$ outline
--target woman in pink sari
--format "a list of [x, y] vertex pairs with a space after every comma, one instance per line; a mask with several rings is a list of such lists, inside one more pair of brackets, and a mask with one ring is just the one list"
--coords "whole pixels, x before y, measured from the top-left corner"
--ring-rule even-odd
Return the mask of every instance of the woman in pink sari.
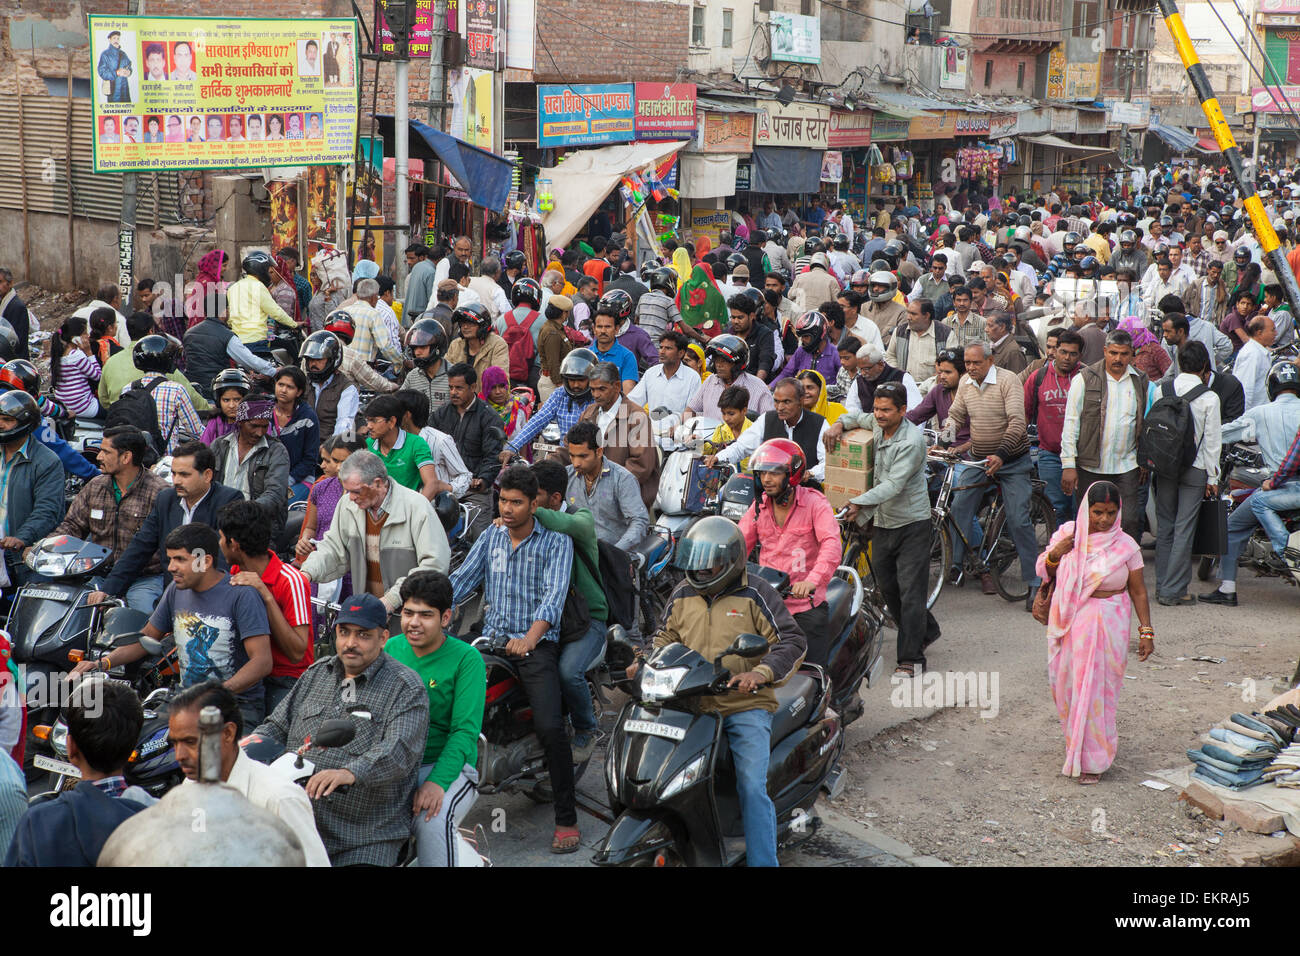
[[1127, 660], [1132, 611], [1136, 611], [1140, 623], [1138, 657], [1143, 662], [1152, 653], [1154, 636], [1142, 571], [1143, 562], [1138, 544], [1122, 530], [1118, 520], [1120, 496], [1116, 485], [1100, 480], [1089, 487], [1076, 521], [1063, 524], [1054, 534], [1048, 549], [1037, 559], [1038, 574], [1056, 579], [1049, 615], [1049, 679], [1066, 740], [1066, 759], [1061, 773], [1083, 784], [1095, 784], [1113, 762], [1117, 751], [1116, 708]]
[[199, 260], [196, 276], [185, 297], [185, 312], [189, 328], [206, 319], [210, 313], [215, 317], [218, 308], [217, 295], [225, 289], [227, 284], [221, 279], [225, 257], [224, 251], [218, 249], [210, 251]]

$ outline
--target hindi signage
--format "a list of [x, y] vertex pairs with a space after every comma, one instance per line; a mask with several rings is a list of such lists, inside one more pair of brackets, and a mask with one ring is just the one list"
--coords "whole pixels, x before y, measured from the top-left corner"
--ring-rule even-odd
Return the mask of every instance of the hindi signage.
[[869, 146], [871, 141], [872, 113], [867, 110], [849, 112], [832, 110], [830, 118], [830, 124], [828, 136], [828, 147], [835, 149], [846, 149]]
[[690, 137], [696, 128], [696, 85], [692, 83], [671, 84], [639, 82], [634, 84], [636, 101], [635, 132], [639, 138], [662, 138], [666, 135]]
[[776, 146], [799, 147], [825, 150], [828, 146], [830, 115], [829, 107], [793, 102], [785, 106], [774, 100], [759, 100], [756, 105], [759, 109], [757, 116], [754, 142], [756, 146]]
[[634, 139], [634, 92], [632, 83], [610, 84], [541, 85], [537, 87], [538, 102], [538, 147], [548, 147], [626, 142]]
[[706, 111], [697, 111], [697, 124], [695, 138], [695, 150], [704, 153], [748, 153], [752, 150], [755, 120], [754, 113], [722, 113]]

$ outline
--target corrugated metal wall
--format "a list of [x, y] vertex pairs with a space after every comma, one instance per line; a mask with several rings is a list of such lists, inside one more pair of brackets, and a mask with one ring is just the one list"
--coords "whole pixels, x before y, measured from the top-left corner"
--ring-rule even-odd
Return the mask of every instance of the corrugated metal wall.
[[[0, 208], [22, 210], [22, 185], [26, 182], [28, 207], [31, 212], [67, 214], [67, 98], [27, 94], [22, 101], [25, 154], [19, 147], [19, 105], [16, 97], [7, 96], [0, 100]], [[122, 174], [94, 174], [91, 141], [92, 118], [89, 98], [72, 98], [72, 203], [74, 216], [92, 219], [116, 221], [120, 215]], [[179, 221], [179, 175], [175, 172], [139, 175], [137, 225], [151, 228], [156, 220], [161, 227]]]

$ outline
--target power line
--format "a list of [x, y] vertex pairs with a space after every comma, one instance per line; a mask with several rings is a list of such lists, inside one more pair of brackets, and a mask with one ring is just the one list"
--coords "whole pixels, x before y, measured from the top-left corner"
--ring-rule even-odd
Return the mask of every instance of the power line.
[[[826, 0], [822, 0], [821, 6], [840, 10], [862, 18], [891, 25], [905, 27], [910, 26], [905, 22], [898, 22], [875, 16]], [[1038, 36], [1063, 32], [1061, 26], [1053, 29], [1003, 34], [998, 35], [1005, 39], [1013, 39], [1021, 37]], [[1153, 13], [1155, 11], [1126, 11], [1108, 19], [1082, 24], [1081, 28], [1086, 30], [1126, 18], [1130, 13], [1139, 12]], [[949, 30], [942, 31], [946, 34], [961, 36], [977, 36], [986, 37], [992, 34], [964, 31]]]
[[[1291, 126], [1295, 126], [1300, 123], [1300, 119], [1279, 85], [1278, 92], [1282, 94], [1285, 106], [1280, 102], [1265, 77], [1257, 70], [1252, 62], [1248, 51], [1242, 46], [1217, 10], [1214, 4], [1210, 3], [1210, 7], [1233, 43], [1243, 57], [1249, 70], [1261, 83], [1272, 99], [1274, 104], [1282, 115], [1289, 120]], [[1253, 37], [1253, 33], [1247, 24], [1247, 33]], [[1271, 67], [1266, 55], [1264, 59], [1265, 64]], [[1237, 12], [1245, 20], [1244, 14], [1238, 8]]]

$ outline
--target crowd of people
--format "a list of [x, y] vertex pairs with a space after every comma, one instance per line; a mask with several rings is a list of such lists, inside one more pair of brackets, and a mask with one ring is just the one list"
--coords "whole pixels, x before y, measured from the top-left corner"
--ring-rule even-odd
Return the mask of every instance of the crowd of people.
[[[650, 259], [628, 234], [602, 233], [553, 251], [537, 276], [520, 250], [474, 260], [470, 240], [408, 247], [405, 295], [366, 258], [350, 277], [312, 287], [293, 249], [247, 255], [231, 282], [220, 250], [200, 260], [196, 287], [219, 290], [221, 307], [169, 309], [142, 279], [129, 315], [111, 286], [52, 335], [47, 373], [24, 354], [0, 368], [0, 546], [14, 587], [39, 579], [22, 557], [48, 534], [67, 534], [109, 547], [115, 560], [89, 601], [118, 600], [149, 615], [145, 636], [175, 641], [181, 687], [171, 706], [171, 740], [187, 777], [197, 779], [197, 711], [214, 705], [224, 720], [222, 779], [286, 820], [312, 863], [393, 865], [414, 835], [419, 865], [455, 864], [454, 827], [474, 802], [486, 678], [480, 654], [448, 631], [456, 608], [481, 591], [482, 633], [516, 656], [555, 794], [554, 852], [580, 846], [572, 767], [589, 758], [601, 732], [584, 677], [615, 617], [607, 555], [631, 552], [652, 529], [664, 455], [675, 446], [651, 418], [715, 423], [705, 462], [751, 470], [758, 494], [733, 537], [702, 521], [662, 621], [647, 622], [645, 650], [676, 640], [714, 655], [740, 628], [709, 613], [722, 600], [771, 647], [717, 702], [734, 750], [750, 863], [776, 864], [775, 831], [765, 782], [774, 685], [805, 664], [827, 665], [827, 586], [844, 554], [841, 522], [871, 522], [875, 584], [897, 627], [897, 676], [918, 676], [941, 628], [925, 602], [931, 519], [931, 458], [944, 453], [957, 471], [951, 521], [976, 535], [988, 486], [997, 486], [1032, 612], [1041, 598], [1051, 638], [1051, 681], [1067, 742], [1065, 775], [1094, 783], [1115, 758], [1114, 710], [1135, 610], [1144, 660], [1154, 645], [1139, 543], [1154, 533], [1156, 602], [1186, 606], [1199, 503], [1220, 493], [1224, 443], [1256, 441], [1273, 478], [1231, 515], [1220, 584], [1199, 601], [1236, 607], [1236, 557], [1258, 524], [1269, 532], [1277, 571], [1293, 570], [1283, 515], [1300, 504], [1300, 386], [1291, 303], [1223, 170], [1155, 167], [1141, 181], [1107, 179], [1088, 195], [1057, 188], [1038, 196], [940, 190], [933, 213], [884, 200], [855, 223], [842, 206], [766, 204], [717, 237], [667, 239]], [[112, 721], [69, 714], [68, 754], [83, 784], [22, 816], [7, 862], [29, 865], [89, 863], [115, 824], [150, 801], [121, 776], [143, 720], [138, 699], [115, 691], [105, 699]], [[362, 706], [370, 715], [351, 744], [324, 752], [306, 788], [282, 785], [237, 746], [248, 735], [296, 749], [326, 719]], [[830, 449], [854, 428], [873, 432], [874, 483], [838, 516], [821, 490]], [[1290, 236], [1300, 197], [1286, 170], [1262, 170], [1261, 190], [1293, 270], [1300, 255]], [[96, 467], [66, 444], [58, 424], [78, 415], [105, 423]], [[313, 598], [338, 603], [334, 655], [315, 661]], [[1042, 481], [1058, 529], [1039, 541], [1029, 509], [1033, 480]], [[783, 600], [743, 570], [756, 546], [761, 562], [791, 575]], [[76, 665], [75, 675], [127, 665], [147, 654], [139, 643]], [[2, 269], [3, 313], [25, 348], [29, 319]], [[54, 831], [71, 816], [89, 821], [80, 848], [60, 844]], [[1183, 429], [1176, 452], [1151, 450], [1156, 422]], [[447, 531], [464, 505], [463, 551], [454, 564]], [[965, 584], [964, 533], [944, 575]], [[575, 594], [583, 599], [582, 627], [565, 624]], [[21, 754], [22, 734], [7, 734], [3, 750]], [[539, 444], [552, 425], [562, 436], [554, 450]], [[66, 474], [85, 483], [65, 502]], [[166, 455], [169, 480], [151, 467]]]

